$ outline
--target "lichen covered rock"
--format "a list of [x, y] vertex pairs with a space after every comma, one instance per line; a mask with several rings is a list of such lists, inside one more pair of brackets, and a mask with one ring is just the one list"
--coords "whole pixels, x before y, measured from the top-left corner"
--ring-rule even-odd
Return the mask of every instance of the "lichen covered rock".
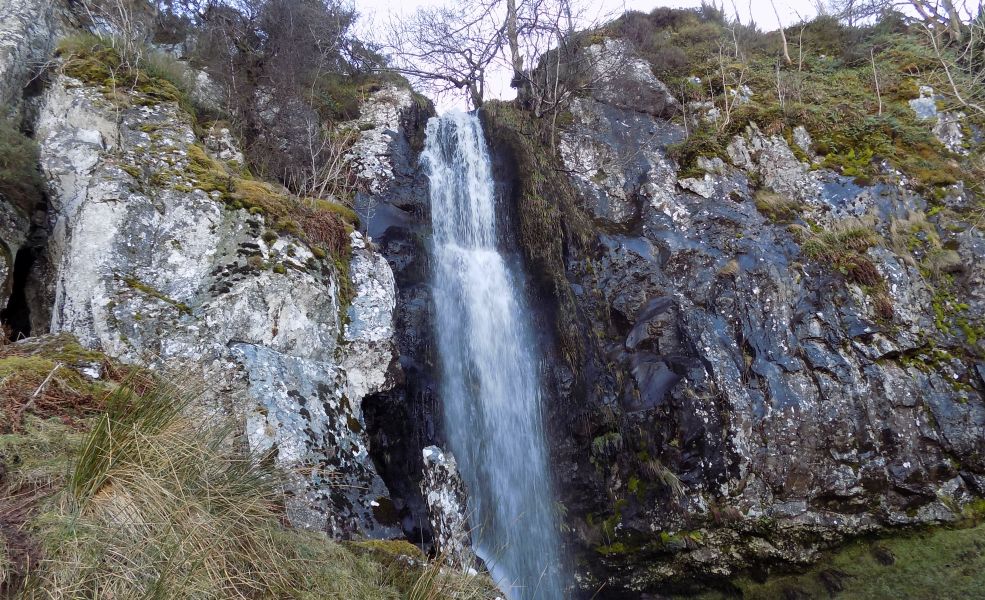
[[552, 444], [572, 545], [584, 567], [577, 573], [584, 590], [604, 585], [637, 593], [727, 577], [745, 569], [811, 562], [820, 550], [855, 536], [906, 526], [955, 522], [985, 490], [985, 407], [981, 375], [980, 265], [985, 258], [977, 228], [929, 217], [927, 200], [902, 175], [886, 168], [884, 184], [856, 180], [802, 161], [814, 157], [810, 130], [793, 131], [793, 142], [751, 124], [732, 138], [719, 156], [700, 157], [686, 178], [668, 158], [670, 146], [683, 137], [677, 124], [598, 96], [573, 102], [573, 122], [561, 132], [560, 158], [596, 228], [594, 244], [573, 243], [570, 230], [563, 231], [565, 272], [583, 334], [577, 351], [557, 347], [547, 359], [556, 396], [549, 406]]
[[424, 467], [421, 489], [427, 505], [431, 526], [434, 533], [436, 550], [454, 567], [463, 570], [474, 569], [477, 565], [477, 559], [472, 549], [471, 530], [466, 489], [457, 467], [457, 463], [452, 455], [433, 445], [423, 449]]
[[[351, 307], [342, 306], [342, 273], [330, 257], [319, 259], [301, 239], [272, 229], [262, 215], [226, 206], [221, 179], [201, 168], [205, 155], [194, 134], [190, 118], [171, 102], [114, 102], [99, 90], [67, 77], [57, 77], [47, 93], [38, 126], [42, 166], [51, 190], [49, 260], [53, 269], [51, 330], [73, 332], [84, 344], [120, 358], [177, 373], [187, 370], [203, 377], [215, 408], [243, 416], [252, 448], [273, 452], [278, 463], [297, 474], [287, 514], [296, 525], [328, 531], [336, 536], [392, 534], [393, 519], [382, 509], [388, 494], [369, 457], [359, 406], [364, 394], [391, 386], [395, 358], [392, 339], [393, 279], [387, 264], [354, 233]], [[223, 136], [211, 160], [240, 158], [229, 136]]]

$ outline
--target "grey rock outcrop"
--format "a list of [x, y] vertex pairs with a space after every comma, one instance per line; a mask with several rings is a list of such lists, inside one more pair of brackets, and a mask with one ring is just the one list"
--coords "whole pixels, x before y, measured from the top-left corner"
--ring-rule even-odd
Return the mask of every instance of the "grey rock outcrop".
[[601, 42], [590, 46], [586, 50], [590, 56], [589, 61], [591, 65], [592, 97], [597, 100], [617, 107], [642, 112], [660, 117], [670, 117], [680, 110], [680, 104], [664, 83], [655, 77], [649, 64], [636, 55], [628, 43], [623, 40], [608, 38]]
[[956, 154], [967, 155], [969, 150], [965, 147], [965, 136], [962, 126], [968, 117], [961, 111], [939, 111], [937, 107], [938, 98], [933, 88], [929, 86], [924, 85], [919, 87], [919, 97], [909, 101], [909, 105], [919, 120], [932, 123], [932, 133], [947, 149]]
[[425, 499], [434, 536], [436, 550], [452, 566], [461, 570], [476, 569], [477, 559], [472, 549], [471, 530], [469, 519], [467, 494], [464, 483], [460, 476], [455, 459], [452, 455], [435, 446], [430, 446], [423, 449], [424, 468], [421, 490]]
[[[49, 258], [52, 270], [50, 330], [74, 332], [83, 344], [127, 361], [147, 364], [169, 373], [195, 372], [205, 380], [214, 408], [242, 416], [251, 448], [273, 452], [278, 463], [296, 474], [288, 503], [288, 518], [296, 525], [327, 531], [337, 536], [395, 534], [387, 490], [369, 457], [359, 403], [366, 394], [392, 386], [397, 359], [393, 350], [393, 276], [387, 263], [356, 233], [352, 234], [351, 284], [354, 294], [343, 325], [339, 273], [329, 259], [319, 259], [298, 239], [271, 231], [262, 216], [225, 207], [217, 191], [207, 192], [192, 167], [193, 153], [201, 153], [189, 117], [173, 103], [112, 105], [101, 92], [69, 78], [57, 77], [48, 90], [37, 128], [42, 166], [51, 192]], [[216, 152], [235, 160], [239, 153], [226, 138]]]
[[59, 0], [0, 0], [0, 117], [6, 118], [17, 116], [22, 106], [24, 90], [39, 73], [42, 67], [50, 58], [54, 50], [57, 37], [64, 31], [72, 16], [66, 5]]

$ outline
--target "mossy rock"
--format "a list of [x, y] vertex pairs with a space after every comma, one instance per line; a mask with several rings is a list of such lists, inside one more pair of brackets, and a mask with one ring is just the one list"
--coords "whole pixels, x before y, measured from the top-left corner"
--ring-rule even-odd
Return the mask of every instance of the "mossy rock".
[[581, 329], [577, 322], [577, 311], [572, 290], [566, 277], [565, 256], [569, 250], [580, 251], [588, 247], [594, 236], [594, 229], [590, 219], [577, 204], [577, 194], [567, 176], [561, 168], [559, 158], [552, 153], [547, 124], [512, 103], [502, 102], [487, 102], [480, 113], [486, 135], [491, 145], [505, 148], [515, 161], [517, 191], [516, 206], [519, 223], [519, 242], [531, 274], [543, 297], [557, 305], [554, 324], [563, 358], [572, 366], [580, 364], [585, 352]]
[[153, 105], [162, 102], [179, 102], [189, 111], [193, 113], [188, 94], [178, 88], [175, 83], [162, 77], [153, 76], [137, 66], [141, 62], [135, 58], [128, 61], [121, 54], [112, 41], [90, 34], [82, 34], [62, 38], [55, 52], [63, 61], [63, 70], [66, 75], [80, 80], [90, 85], [101, 88], [108, 97], [120, 98], [122, 94], [133, 94], [138, 104]]
[[[848, 600], [887, 600], [899, 598], [929, 599], [944, 598], [978, 598], [985, 587], [985, 525], [962, 529], [943, 528], [919, 531], [894, 537], [872, 540], [858, 540], [823, 556], [816, 565], [801, 573], [773, 576], [764, 581], [743, 577], [731, 581], [732, 585], [741, 592], [741, 598], [762, 600], [793, 597], [818, 598], [836, 597]], [[697, 597], [707, 599], [731, 597], [717, 592], [709, 592]]]

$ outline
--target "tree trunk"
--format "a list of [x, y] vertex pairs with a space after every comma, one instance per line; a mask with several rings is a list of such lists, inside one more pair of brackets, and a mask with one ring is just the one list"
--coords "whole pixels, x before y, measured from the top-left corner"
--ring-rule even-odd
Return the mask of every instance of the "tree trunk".
[[513, 71], [513, 76], [511, 82], [511, 87], [518, 88], [523, 84], [523, 58], [519, 51], [516, 0], [507, 0], [507, 20], [506, 27], [507, 39], [509, 46]]
[[954, 5], [953, 0], [943, 0], [942, 4], [947, 14], [949, 25], [949, 31], [951, 36], [954, 41], [961, 41], [963, 36], [962, 27], [962, 23], [960, 15]]

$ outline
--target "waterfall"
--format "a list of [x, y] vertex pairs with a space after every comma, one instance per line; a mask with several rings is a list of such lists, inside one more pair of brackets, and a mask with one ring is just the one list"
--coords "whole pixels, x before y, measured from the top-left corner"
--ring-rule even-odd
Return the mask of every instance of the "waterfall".
[[545, 445], [536, 349], [529, 327], [529, 313], [522, 296], [518, 277], [497, 248], [495, 197], [490, 161], [479, 121], [475, 115], [454, 112], [429, 120], [422, 160], [429, 174], [433, 233], [437, 343], [440, 356], [445, 429], [468, 491], [475, 549], [511, 600], [560, 600], [559, 546]]

